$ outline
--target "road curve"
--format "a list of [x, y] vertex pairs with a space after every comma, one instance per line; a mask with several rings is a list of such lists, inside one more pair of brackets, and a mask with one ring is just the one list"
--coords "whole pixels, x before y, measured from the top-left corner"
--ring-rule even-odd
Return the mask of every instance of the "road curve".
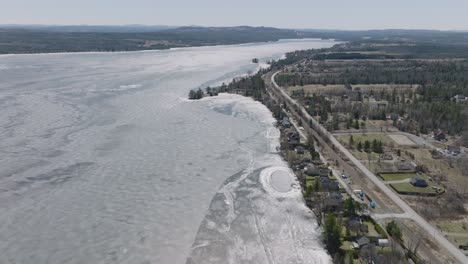
[[357, 159], [330, 133], [313, 118], [308, 113], [304, 108], [293, 99], [282, 89], [278, 85], [275, 80], [275, 76], [281, 71], [276, 71], [271, 77], [271, 81], [275, 89], [287, 100], [292, 104], [296, 105], [305, 118], [311, 122], [330, 138], [331, 143], [345, 155], [358, 168], [378, 187], [403, 210], [408, 217], [414, 221], [437, 241], [437, 243], [451, 253], [454, 258], [461, 263], [468, 263], [468, 258], [463, 253], [444, 237], [444, 235], [430, 224], [389, 188], [375, 175]]

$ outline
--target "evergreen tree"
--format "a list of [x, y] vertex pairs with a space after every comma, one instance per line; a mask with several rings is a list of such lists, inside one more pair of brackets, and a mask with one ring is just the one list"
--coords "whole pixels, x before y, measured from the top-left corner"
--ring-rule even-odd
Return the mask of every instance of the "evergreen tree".
[[362, 149], [362, 144], [359, 140], [357, 147], [358, 151], [360, 151], [361, 153]]
[[367, 139], [364, 143], [364, 151], [369, 153], [370, 151], [370, 143]]
[[372, 150], [373, 152], [378, 153], [378, 144], [376, 139], [375, 138], [372, 142]]
[[387, 224], [386, 229], [389, 235], [396, 239], [401, 240], [402, 236], [401, 230], [400, 229], [398, 225], [395, 221], [392, 221]]
[[337, 223], [336, 217], [332, 214], [328, 214], [325, 216], [324, 227], [324, 238], [327, 249], [331, 255], [333, 255], [339, 251], [339, 249], [342, 244], [341, 239], [341, 228]]
[[354, 148], [354, 140], [353, 135], [350, 135], [349, 140], [349, 146], [351, 149]]

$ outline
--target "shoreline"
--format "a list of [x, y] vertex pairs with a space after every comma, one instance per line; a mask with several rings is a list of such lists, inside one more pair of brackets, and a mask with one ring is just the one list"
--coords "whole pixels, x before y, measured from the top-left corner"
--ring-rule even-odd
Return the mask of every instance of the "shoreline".
[[284, 41], [334, 41], [340, 44], [340, 41], [333, 39], [309, 38], [296, 38], [294, 39], [279, 39], [275, 41], [248, 42], [235, 44], [220, 44], [206, 45], [192, 46], [178, 47], [174, 47], [159, 49], [139, 49], [128, 51], [121, 50], [119, 51], [72, 51], [48, 52], [26, 53], [1, 53], [0, 57], [14, 56], [18, 56], [49, 55], [71, 55], [76, 54], [80, 55], [87, 54], [113, 54], [136, 53], [157, 52], [168, 51], [172, 51], [190, 49], [196, 48], [198, 49], [218, 47], [228, 47], [245, 46], [259, 44], [263, 44], [276, 43]]

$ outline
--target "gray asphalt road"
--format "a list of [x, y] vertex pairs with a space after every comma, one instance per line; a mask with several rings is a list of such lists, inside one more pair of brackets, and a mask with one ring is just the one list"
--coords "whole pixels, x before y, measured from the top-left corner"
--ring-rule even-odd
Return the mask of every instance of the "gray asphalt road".
[[276, 89], [280, 92], [283, 97], [298, 107], [299, 111], [302, 112], [303, 116], [319, 128], [325, 134], [329, 137], [332, 144], [339, 150], [360, 170], [379, 188], [403, 210], [408, 217], [414, 221], [429, 234], [431, 234], [434, 240], [441, 246], [451, 253], [454, 258], [461, 263], [468, 263], [468, 258], [463, 253], [444, 237], [444, 235], [430, 224], [389, 188], [375, 175], [348, 151], [336, 138], [318, 123], [315, 119], [311, 117], [305, 109], [288, 95], [284, 90], [279, 87], [275, 81], [275, 76], [280, 72], [278, 71], [272, 75], [271, 80]]

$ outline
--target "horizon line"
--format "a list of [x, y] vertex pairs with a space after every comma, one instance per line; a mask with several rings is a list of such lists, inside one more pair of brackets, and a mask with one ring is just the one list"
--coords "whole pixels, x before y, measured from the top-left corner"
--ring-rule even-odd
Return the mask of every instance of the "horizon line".
[[282, 29], [297, 30], [313, 30], [336, 31], [367, 31], [390, 30], [397, 30], [420, 31], [438, 31], [461, 32], [468, 32], [468, 29], [446, 29], [424, 28], [391, 28], [393, 27], [385, 28], [347, 29], [325, 28], [292, 27], [283, 27], [263, 25], [231, 25], [227, 26], [195, 25], [197, 24], [189, 25], [179, 25], [157, 24], [141, 24], [137, 23], [133, 24], [48, 24], [14, 23], [0, 23], [0, 27], [67, 27], [129, 27], [133, 26], [146, 27], [168, 27], [173, 28], [190, 27], [213, 28], [224, 28], [247, 27], [254, 27], [261, 28], [259, 27], [272, 28]]

